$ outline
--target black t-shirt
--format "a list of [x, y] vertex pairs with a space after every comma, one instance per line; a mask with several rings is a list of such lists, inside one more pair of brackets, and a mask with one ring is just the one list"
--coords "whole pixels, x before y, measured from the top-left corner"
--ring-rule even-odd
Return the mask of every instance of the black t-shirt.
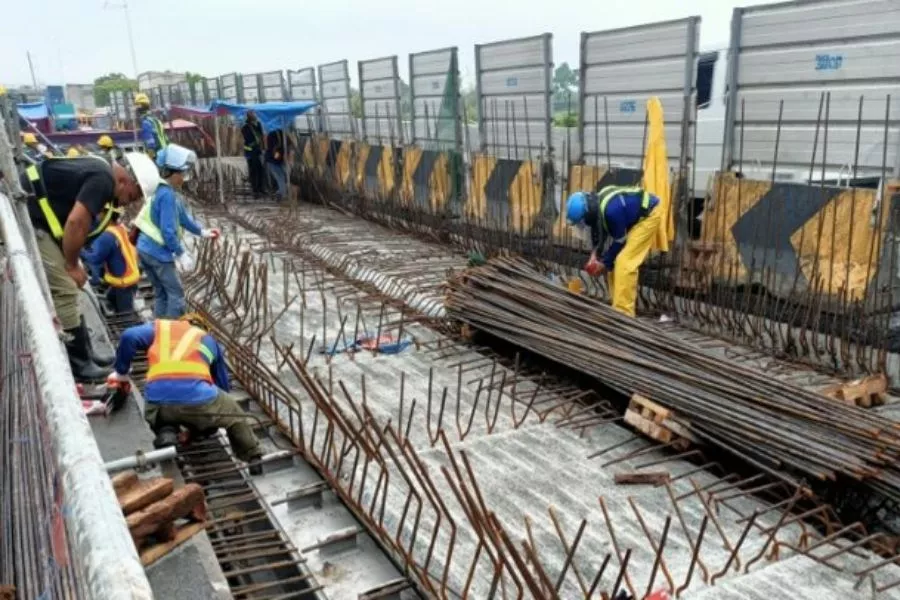
[[[46, 196], [62, 228], [76, 201], [81, 202], [94, 217], [101, 215], [106, 204], [111, 202], [116, 205], [115, 194], [115, 181], [111, 166], [104, 160], [94, 157], [46, 159], [38, 168], [42, 177], [43, 190], [37, 184], [36, 197]], [[45, 231], [50, 231], [37, 202], [29, 202], [29, 215], [34, 226]], [[27, 176], [23, 174], [22, 183], [24, 190], [31, 191], [31, 185], [28, 181]]]

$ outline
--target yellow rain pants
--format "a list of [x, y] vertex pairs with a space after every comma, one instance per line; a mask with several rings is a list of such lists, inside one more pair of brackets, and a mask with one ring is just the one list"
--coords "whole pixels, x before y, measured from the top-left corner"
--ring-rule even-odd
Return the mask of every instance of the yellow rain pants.
[[624, 246], [616, 258], [612, 272], [608, 274], [608, 281], [613, 308], [626, 315], [634, 317], [635, 313], [638, 287], [638, 271], [640, 266], [646, 258], [657, 235], [664, 212], [662, 205], [658, 204], [647, 216], [636, 224], [627, 234], [627, 238]]

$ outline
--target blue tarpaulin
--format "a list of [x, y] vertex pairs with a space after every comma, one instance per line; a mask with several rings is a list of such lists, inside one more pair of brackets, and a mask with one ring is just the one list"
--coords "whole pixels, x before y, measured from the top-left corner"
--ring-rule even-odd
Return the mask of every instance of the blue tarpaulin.
[[247, 111], [253, 110], [261, 122], [266, 133], [293, 124], [295, 118], [316, 107], [318, 103], [310, 101], [282, 102], [276, 102], [256, 104], [239, 104], [216, 100], [210, 106], [210, 111], [214, 111], [218, 114], [229, 114], [240, 120], [244, 119]]
[[21, 118], [31, 121], [38, 121], [44, 119], [48, 119], [50, 115], [46, 104], [42, 102], [37, 103], [29, 103], [17, 104], [17, 110]]

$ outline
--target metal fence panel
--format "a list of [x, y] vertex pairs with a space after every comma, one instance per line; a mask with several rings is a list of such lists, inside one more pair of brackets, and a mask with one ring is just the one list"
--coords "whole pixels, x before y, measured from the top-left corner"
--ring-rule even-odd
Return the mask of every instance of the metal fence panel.
[[186, 103], [184, 97], [182, 89], [181, 84], [171, 84], [166, 86], [170, 104], [175, 105], [183, 105]]
[[221, 99], [227, 102], [240, 102], [244, 99], [241, 93], [240, 80], [237, 73], [229, 73], [220, 77], [221, 86], [220, 91], [221, 95]]
[[409, 59], [411, 101], [411, 143], [431, 150], [452, 150], [459, 151], [461, 147], [461, 136], [459, 106], [459, 95], [458, 51], [456, 47], [410, 54]]
[[318, 66], [322, 115], [322, 125], [325, 132], [335, 137], [342, 138], [353, 137], [355, 129], [351, 113], [351, 103], [349, 69], [347, 59]]
[[178, 88], [180, 96], [180, 104], [195, 105], [197, 101], [195, 94], [195, 85], [187, 81], [183, 81], [178, 84]]
[[475, 46], [476, 80], [479, 112], [478, 116], [481, 150], [500, 157], [518, 159], [536, 158], [552, 150], [550, 131], [551, 117], [550, 111], [552, 59], [552, 34], [546, 33], [539, 36], [478, 45]]
[[119, 123], [124, 124], [134, 119], [134, 94], [130, 91], [113, 91], [110, 96], [110, 100], [114, 114]]
[[673, 167], [684, 166], [691, 160], [691, 142], [694, 128], [693, 103], [700, 16], [677, 20], [582, 34], [580, 55], [579, 118], [578, 136], [581, 150], [581, 159], [586, 164], [638, 168], [642, 166], [645, 142], [646, 104], [649, 97], [658, 96], [663, 106], [668, 157]]
[[[817, 2], [792, 2], [735, 9], [733, 13], [728, 87], [735, 92], [729, 96], [725, 133], [726, 166], [744, 163], [744, 171], [754, 177], [769, 176], [774, 170], [778, 179], [808, 180], [810, 165], [815, 165], [813, 180], [860, 176], [877, 176], [883, 172], [900, 174], [898, 146], [900, 83], [900, 5], [894, 0], [824, 0]], [[782, 124], [779, 131], [779, 111]]]
[[[293, 101], [308, 101], [319, 102], [316, 84], [316, 72], [314, 68], [310, 67], [294, 71], [287, 70], [287, 83], [289, 98]], [[310, 131], [319, 131], [318, 118], [319, 112], [318, 108], [314, 108], [296, 119], [295, 125], [298, 129]]]
[[204, 99], [205, 103], [210, 103], [214, 100], [222, 98], [223, 96], [221, 91], [219, 78], [206, 78], [205, 97]]
[[284, 77], [282, 70], [266, 72], [258, 74], [262, 102], [280, 102], [285, 100]]
[[158, 87], [159, 91], [159, 96], [160, 100], [159, 107], [167, 107], [171, 105], [171, 100], [170, 85], [161, 85]]
[[362, 123], [363, 139], [368, 143], [380, 145], [397, 145], [403, 142], [401, 119], [400, 86], [397, 55], [377, 59], [358, 62], [362, 110], [363, 114]]
[[240, 78], [243, 94], [243, 98], [242, 102], [247, 103], [258, 103], [263, 101], [259, 74], [241, 74]]

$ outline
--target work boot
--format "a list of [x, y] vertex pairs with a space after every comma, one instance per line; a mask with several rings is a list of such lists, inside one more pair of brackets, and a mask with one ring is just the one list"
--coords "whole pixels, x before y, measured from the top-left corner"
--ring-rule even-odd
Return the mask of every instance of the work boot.
[[73, 376], [77, 382], [88, 383], [104, 382], [111, 371], [101, 367], [94, 362], [91, 356], [87, 330], [83, 321], [78, 327], [65, 331], [72, 338], [65, 344]]
[[115, 355], [99, 353], [94, 349], [90, 334], [90, 330], [87, 328], [84, 317], [82, 315], [80, 323], [80, 327], [85, 328], [88, 350], [93, 362], [99, 366], [105, 368], [111, 367], [115, 361]]
[[158, 431], [153, 443], [154, 448], [158, 449], [170, 446], [175, 446], [178, 442], [178, 433], [176, 428], [171, 426], [162, 426]]

